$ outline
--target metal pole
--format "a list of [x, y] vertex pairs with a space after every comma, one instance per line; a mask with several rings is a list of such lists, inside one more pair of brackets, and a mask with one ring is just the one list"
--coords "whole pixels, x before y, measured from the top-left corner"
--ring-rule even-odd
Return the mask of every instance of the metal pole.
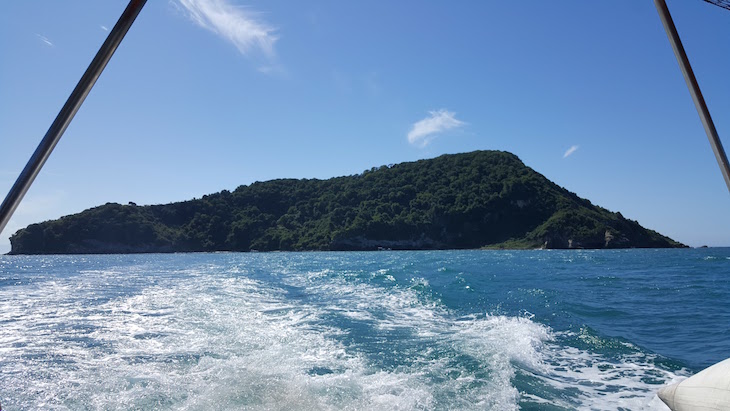
[[16, 209], [58, 142], [97, 80], [144, 5], [147, 0], [130, 0], [125, 10], [81, 78], [16, 181], [0, 207], [0, 233], [2, 232]]
[[655, 4], [676, 57], [705, 130], [727, 186], [730, 192], [730, 166], [724, 149], [694, 74], [667, 6], [665, 0], [654, 0]]

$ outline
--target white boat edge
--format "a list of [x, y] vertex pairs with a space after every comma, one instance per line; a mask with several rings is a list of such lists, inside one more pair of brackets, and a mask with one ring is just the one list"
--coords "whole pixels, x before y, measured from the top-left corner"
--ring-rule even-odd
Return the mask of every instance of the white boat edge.
[[715, 411], [730, 410], [730, 357], [707, 368], [692, 376], [680, 382], [662, 387], [657, 393], [658, 397], [673, 411]]

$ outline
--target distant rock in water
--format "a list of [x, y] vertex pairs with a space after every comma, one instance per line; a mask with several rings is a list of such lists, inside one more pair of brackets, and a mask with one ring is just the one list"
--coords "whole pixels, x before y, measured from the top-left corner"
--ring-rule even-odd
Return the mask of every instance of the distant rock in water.
[[685, 247], [671, 239], [642, 227], [636, 222], [597, 206], [558, 186], [525, 165], [513, 154], [496, 151], [477, 151], [388, 166], [376, 167], [357, 175], [327, 179], [281, 179], [241, 186], [232, 192], [226, 190], [197, 199], [163, 205], [142, 206], [110, 203], [58, 219], [28, 226], [11, 236], [12, 254], [193, 252], [199, 251], [353, 250], [404, 249], [529, 248], [590, 248]]

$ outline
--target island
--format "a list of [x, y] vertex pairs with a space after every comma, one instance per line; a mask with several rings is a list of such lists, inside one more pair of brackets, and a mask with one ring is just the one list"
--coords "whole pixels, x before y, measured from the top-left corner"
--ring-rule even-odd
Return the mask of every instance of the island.
[[196, 199], [162, 205], [106, 204], [55, 220], [30, 225], [11, 236], [11, 254], [154, 253], [232, 251], [374, 250], [468, 249], [489, 248], [499, 249], [662, 248], [686, 246], [613, 212], [600, 207], [555, 184], [526, 165], [514, 154], [498, 151], [477, 151], [468, 153], [444, 155], [431, 159], [374, 167], [360, 174], [326, 179], [280, 179], [243, 185], [232, 191], [225, 190]]

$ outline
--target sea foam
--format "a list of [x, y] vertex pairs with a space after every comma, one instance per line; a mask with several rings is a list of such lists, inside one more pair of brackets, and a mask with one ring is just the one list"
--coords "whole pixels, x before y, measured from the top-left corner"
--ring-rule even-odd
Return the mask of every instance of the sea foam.
[[657, 366], [652, 356], [630, 347], [618, 360], [568, 343], [581, 336], [559, 333], [526, 315], [516, 316], [457, 312], [444, 305], [427, 280], [411, 267], [375, 261], [350, 270], [337, 263], [317, 271], [295, 261], [272, 263], [272, 257], [211, 257], [217, 261], [193, 266], [115, 263], [106, 268], [82, 269], [68, 276], [48, 276], [33, 282], [0, 288], [0, 398], [7, 409], [104, 410], [153, 409], [190, 410], [216, 409], [385, 410], [476, 409], [539, 409], [540, 404], [550, 404], [559, 409], [663, 409], [653, 393], [658, 384], [678, 376]]

